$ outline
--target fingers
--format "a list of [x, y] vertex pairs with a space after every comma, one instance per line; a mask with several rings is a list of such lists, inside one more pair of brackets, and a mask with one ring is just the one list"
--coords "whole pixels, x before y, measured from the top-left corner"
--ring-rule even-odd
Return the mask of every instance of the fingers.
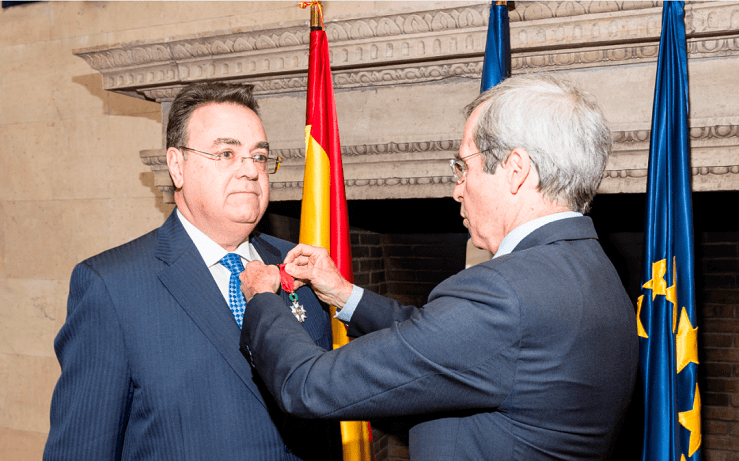
[[254, 260], [246, 264], [243, 272], [239, 276], [241, 283], [241, 290], [248, 302], [254, 294], [267, 292], [276, 293], [280, 285], [280, 279], [279, 270], [276, 266], [270, 265], [268, 266], [259, 261]]
[[302, 265], [299, 265], [295, 263], [287, 263], [284, 268], [287, 273], [295, 278], [295, 279], [310, 280], [313, 274], [313, 267], [306, 264]]
[[307, 264], [307, 261], [311, 259], [311, 258], [328, 257], [328, 253], [326, 249], [322, 247], [318, 247], [305, 244], [299, 244], [287, 253], [284, 262], [286, 264], [295, 262], [296, 259], [299, 259]]
[[285, 271], [296, 279], [300, 280], [300, 286], [306, 285], [311, 281], [319, 274], [321, 270], [331, 269], [333, 263], [326, 249], [322, 247], [317, 247], [304, 244], [299, 244], [288, 253], [284, 261], [285, 265]]

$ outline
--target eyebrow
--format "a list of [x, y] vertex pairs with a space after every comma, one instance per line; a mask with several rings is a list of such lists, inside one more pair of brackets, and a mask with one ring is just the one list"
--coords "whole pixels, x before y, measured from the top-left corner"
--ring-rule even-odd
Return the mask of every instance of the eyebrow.
[[212, 144], [214, 147], [219, 145], [223, 145], [223, 144], [240, 146], [242, 144], [239, 140], [231, 138], [217, 138]]
[[[232, 138], [218, 138], [213, 142], [213, 146], [216, 147], [220, 145], [229, 145], [240, 146], [243, 144], [239, 140]], [[269, 151], [269, 143], [266, 141], [260, 141], [254, 145], [253, 149], [264, 149]]]
[[269, 143], [266, 141], [259, 141], [255, 146], [255, 148], [261, 148], [266, 150], [269, 151]]

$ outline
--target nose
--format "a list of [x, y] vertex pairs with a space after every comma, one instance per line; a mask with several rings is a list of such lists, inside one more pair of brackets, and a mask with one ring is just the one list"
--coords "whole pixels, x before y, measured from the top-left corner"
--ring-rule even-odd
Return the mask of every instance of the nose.
[[461, 203], [463, 198], [463, 194], [464, 186], [465, 182], [463, 181], [461, 182], [457, 182], [453, 191], [453, 196], [454, 200]]
[[236, 173], [238, 177], [245, 177], [250, 180], [257, 180], [259, 176], [259, 171], [255, 163], [251, 157], [240, 157], [240, 164], [237, 168]]

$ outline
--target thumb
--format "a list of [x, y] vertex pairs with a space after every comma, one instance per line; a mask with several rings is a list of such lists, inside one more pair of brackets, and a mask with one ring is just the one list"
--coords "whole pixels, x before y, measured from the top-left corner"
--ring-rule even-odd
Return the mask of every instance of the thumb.
[[292, 276], [296, 279], [308, 279], [310, 274], [311, 270], [305, 266], [299, 266], [294, 263], [287, 263], [284, 267], [285, 272]]

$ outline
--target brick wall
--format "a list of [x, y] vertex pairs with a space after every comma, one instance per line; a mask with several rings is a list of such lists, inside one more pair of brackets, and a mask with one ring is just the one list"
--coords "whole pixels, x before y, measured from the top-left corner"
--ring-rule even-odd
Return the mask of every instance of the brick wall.
[[465, 255], [466, 235], [462, 234], [383, 234], [380, 240], [384, 255], [387, 292], [387, 296], [406, 304], [421, 306], [425, 304], [432, 289], [445, 279], [464, 269]]
[[739, 232], [704, 232], [698, 236], [696, 247], [697, 258], [696, 271], [699, 278], [696, 289], [700, 292], [698, 306], [702, 315], [699, 325], [699, 351], [702, 409], [703, 454], [706, 461], [739, 461], [739, 360], [739, 320], [738, 316], [739, 300]]
[[381, 295], [385, 295], [387, 291], [384, 257], [383, 250], [381, 244], [381, 235], [374, 232], [356, 229], [352, 229], [350, 237], [351, 239], [354, 281], [356, 285]]

